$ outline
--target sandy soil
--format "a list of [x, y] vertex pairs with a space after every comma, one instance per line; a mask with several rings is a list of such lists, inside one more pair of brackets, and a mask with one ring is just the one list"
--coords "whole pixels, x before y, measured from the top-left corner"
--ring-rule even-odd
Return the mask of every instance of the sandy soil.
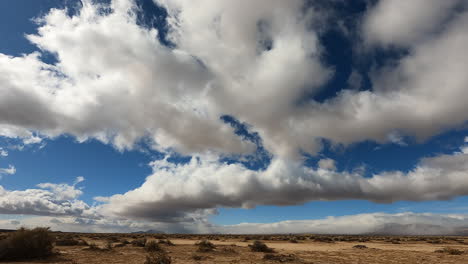
[[[453, 246], [453, 244], [448, 243], [435, 245], [424, 243], [415, 243], [391, 244], [380, 242], [339, 242], [331, 243], [309, 242], [292, 243], [284, 242], [268, 241], [267, 243], [269, 247], [279, 250], [294, 251], [337, 251], [349, 249], [358, 244], [367, 246], [369, 248], [385, 250], [419, 251], [422, 252], [433, 252], [438, 249]], [[211, 241], [217, 245], [234, 245], [242, 247], [246, 247], [252, 242], [226, 241]], [[194, 245], [197, 241], [185, 239], [170, 240], [177, 245]], [[468, 245], [460, 245], [456, 247], [464, 250], [468, 250]]]
[[[417, 241], [403, 240], [400, 244], [388, 242], [388, 239], [374, 239], [364, 242], [344, 242], [340, 241], [331, 243], [318, 242], [310, 239], [301, 240], [296, 243], [292, 243], [288, 241], [281, 241], [263, 240], [263, 242], [276, 251], [275, 256], [282, 256], [277, 260], [264, 260], [265, 253], [251, 251], [248, 245], [252, 243], [252, 239], [246, 242], [239, 238], [225, 238], [221, 236], [212, 241], [216, 246], [214, 252], [199, 253], [195, 244], [200, 237], [186, 238], [172, 238], [174, 246], [162, 245], [172, 259], [173, 264], [184, 263], [289, 263], [332, 264], [378, 264], [397, 263], [414, 264], [418, 263], [439, 264], [468, 264], [468, 244], [463, 240], [442, 240], [436, 244], [425, 241]], [[130, 244], [122, 247], [115, 247], [111, 250], [87, 250], [88, 246], [57, 246], [56, 249], [60, 252], [58, 256], [44, 260], [21, 262], [11, 262], [17, 264], [26, 263], [97, 264], [143, 264], [147, 254], [143, 247], [135, 247]], [[79, 238], [96, 244], [102, 248], [111, 237], [88, 237], [79, 234]], [[467, 251], [461, 255], [451, 255], [447, 253], [437, 253], [433, 251], [448, 247]], [[136, 236], [119, 237], [118, 235], [113, 235], [114, 245], [118, 243], [117, 239], [132, 241]], [[364, 249], [352, 248], [358, 244], [368, 247]], [[146, 237], [154, 240], [153, 236]]]

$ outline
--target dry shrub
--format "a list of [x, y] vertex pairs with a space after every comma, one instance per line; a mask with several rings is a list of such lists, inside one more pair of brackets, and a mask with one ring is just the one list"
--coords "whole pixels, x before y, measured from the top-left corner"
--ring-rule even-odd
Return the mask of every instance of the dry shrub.
[[450, 255], [461, 255], [465, 252], [462, 250], [457, 249], [453, 248], [448, 247], [434, 251], [437, 253], [446, 253]]
[[171, 257], [164, 251], [161, 251], [157, 252], [150, 252], [146, 257], [144, 264], [171, 264], [172, 262]]
[[203, 256], [199, 255], [192, 255], [192, 259], [196, 261], [200, 261], [205, 259]]
[[353, 248], [360, 249], [365, 249], [369, 248], [365, 245], [356, 245], [354, 246], [353, 247]]
[[146, 238], [139, 238], [132, 240], [131, 243], [133, 246], [138, 247], [145, 247], [147, 240]]
[[153, 241], [148, 241], [145, 245], [145, 250], [148, 252], [152, 252], [161, 251], [163, 250], [160, 246], [156, 241], [152, 240]]
[[92, 242], [88, 244], [88, 248], [85, 249], [87, 250], [100, 250], [100, 249], [97, 245], [96, 243]]
[[81, 246], [88, 246], [88, 242], [86, 240], [82, 239], [80, 239], [78, 245]]
[[332, 238], [328, 237], [317, 237], [313, 239], [315, 240], [313, 241], [319, 242], [330, 243], [334, 243], [334, 240]]
[[235, 248], [235, 245], [233, 246], [224, 247], [220, 250], [224, 253], [232, 254], [236, 254], [238, 253]]
[[164, 244], [170, 246], [174, 246], [175, 244], [173, 242], [168, 239], [159, 239], [158, 242], [160, 244]]
[[8, 237], [0, 242], [0, 260], [15, 260], [37, 258], [42, 258], [50, 256], [54, 253], [53, 248], [54, 238], [51, 234], [49, 228], [38, 228], [30, 229], [22, 228], [12, 233]]
[[84, 250], [95, 251], [99, 251], [104, 252], [113, 250], [112, 249], [112, 243], [108, 242], [104, 247], [104, 248], [99, 247], [98, 245], [92, 242], [93, 243], [89, 243], [87, 248], [82, 249]]
[[111, 237], [107, 237], [106, 241], [107, 240], [111, 242], [120, 242], [120, 238], [116, 236], [109, 236]]
[[80, 244], [80, 240], [79, 240], [72, 238], [64, 238], [56, 240], [55, 245], [58, 246], [76, 246]]
[[215, 249], [215, 245], [209, 241], [207, 240], [203, 240], [195, 244], [198, 246], [198, 251], [201, 252], [210, 252], [214, 250]]
[[252, 245], [248, 245], [251, 250], [251, 251], [256, 252], [263, 252], [268, 253], [272, 253], [275, 251], [271, 248], [270, 248], [264, 243], [260, 241], [256, 240], [257, 241], [254, 241]]
[[266, 260], [282, 262], [286, 262], [295, 261], [297, 260], [297, 257], [296, 256], [291, 254], [287, 255], [279, 254], [274, 254], [268, 253], [264, 255], [263, 259]]
[[127, 245], [124, 243], [116, 243], [114, 246], [115, 248], [124, 247]]
[[113, 248], [112, 244], [113, 245], [114, 244], [110, 241], [107, 241], [106, 245], [104, 249], [107, 250], [112, 250]]

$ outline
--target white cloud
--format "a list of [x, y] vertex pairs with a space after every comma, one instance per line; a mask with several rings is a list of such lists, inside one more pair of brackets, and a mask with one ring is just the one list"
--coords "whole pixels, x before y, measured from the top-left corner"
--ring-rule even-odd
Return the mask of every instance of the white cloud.
[[406, 173], [398, 171], [381, 172], [369, 178], [364, 177], [363, 172], [359, 170], [351, 172], [339, 172], [335, 170], [333, 162], [321, 160], [317, 169], [304, 167], [301, 163], [289, 160], [273, 159], [269, 167], [263, 171], [252, 171], [239, 164], [227, 164], [195, 156], [188, 164], [176, 164], [163, 160], [152, 162], [153, 174], [146, 179], [142, 186], [121, 195], [115, 195], [99, 201], [104, 202], [101, 209], [103, 214], [119, 217], [160, 221], [193, 221], [213, 212], [207, 211], [220, 207], [237, 207], [250, 208], [260, 205], [291, 205], [300, 204], [313, 200], [330, 200], [359, 199], [385, 203], [404, 200], [418, 201], [427, 200], [444, 200], [468, 194], [468, 155], [458, 152], [451, 155], [442, 155], [424, 159], [413, 169]]
[[336, 170], [336, 165], [334, 160], [330, 159], [326, 158], [328, 159], [320, 159], [318, 162], [318, 167], [322, 169], [329, 170]]
[[0, 213], [5, 214], [43, 215], [57, 215], [74, 216], [95, 217], [94, 209], [89, 207], [85, 202], [76, 199], [82, 194], [82, 191], [70, 185], [64, 184], [41, 183], [37, 185], [38, 189], [14, 190], [7, 190], [0, 186]]
[[7, 157], [9, 155], [8, 151], [7, 151], [4, 149], [0, 147], [0, 157]]
[[86, 179], [82, 176], [78, 176], [74, 182], [74, 186], [75, 185], [84, 181]]
[[[251, 125], [252, 131], [258, 131], [268, 151], [281, 158], [298, 158], [301, 150], [313, 154], [321, 149], [321, 138], [327, 138], [339, 145], [368, 140], [390, 142], [396, 132], [422, 140], [446, 130], [459, 126], [468, 119], [464, 88], [468, 82], [463, 70], [467, 68], [464, 49], [467, 43], [467, 13], [460, 13], [447, 21], [442, 28], [412, 47], [412, 52], [393, 67], [377, 69], [373, 79], [373, 91], [345, 91], [325, 103], [297, 103], [304, 95], [317, 93], [333, 72], [322, 63], [323, 49], [317, 35], [323, 15], [311, 8], [305, 10], [303, 1], [202, 1], [156, 1], [168, 10], [169, 33], [167, 37], [175, 45], [172, 49], [159, 43], [156, 29], [146, 29], [137, 25], [130, 0], [112, 1], [113, 12], [100, 12], [98, 6], [87, 2], [77, 15], [68, 17], [66, 11], [53, 9], [42, 19], [37, 35], [28, 35], [29, 40], [42, 49], [57, 55], [58, 63], [52, 66], [41, 62], [39, 52], [20, 57], [0, 55], [1, 90], [0, 103], [0, 135], [23, 138], [28, 142], [69, 133], [81, 140], [95, 138], [114, 145], [120, 149], [131, 148], [135, 142], [147, 138], [157, 150], [173, 150], [187, 154], [215, 152], [219, 154], [250, 153], [255, 146], [235, 135], [233, 129], [219, 120], [220, 115], [229, 114]], [[412, 17], [408, 27], [392, 27], [386, 35], [399, 34], [407, 42], [405, 30], [427, 32], [420, 27], [449, 12], [456, 1], [431, 1], [426, 15]], [[389, 1], [383, 1], [369, 11], [370, 24], [389, 20], [383, 17]], [[417, 10], [418, 0], [408, 10]]]
[[464, 215], [443, 215], [418, 213], [402, 213], [396, 214], [376, 213], [364, 214], [335, 217], [329, 217], [324, 219], [312, 220], [285, 221], [268, 224], [245, 223], [236, 225], [215, 227], [215, 229], [224, 233], [237, 233], [241, 234], [250, 233], [262, 233], [266, 234], [279, 233], [308, 233], [331, 234], [364, 234], [373, 233], [407, 235], [438, 235], [457, 234], [467, 226], [468, 222], [468, 216]]
[[[20, 220], [21, 226], [31, 227], [42, 226], [49, 226], [54, 230], [78, 232], [128, 232], [154, 230], [170, 233], [217, 233], [240, 234], [314, 233], [323, 234], [368, 234], [373, 233], [407, 235], [456, 235], [465, 229], [468, 224], [468, 215], [445, 215], [425, 213], [415, 213], [407, 212], [397, 214], [377, 213], [350, 215], [312, 220], [304, 220], [284, 221], [272, 223], [244, 223], [233, 225], [216, 225], [204, 222], [185, 224], [159, 223], [104, 219], [94, 220], [72, 217], [27, 217]], [[15, 229], [18, 225], [18, 220], [0, 220], [1, 227]]]
[[16, 169], [13, 165], [9, 165], [9, 167], [7, 168], [0, 168], [0, 177], [4, 175], [12, 175], [16, 173]]
[[443, 1], [435, 0], [413, 0], [409, 1], [403, 0], [380, 0], [368, 12], [364, 21], [364, 32], [366, 40], [370, 43], [374, 43], [386, 45], [395, 45], [412, 46], [427, 39], [429, 34], [437, 33], [444, 25], [446, 21], [452, 14], [454, 8], [464, 1], [458, 0], [447, 0]]
[[[217, 207], [249, 207], [265, 204], [283, 205], [298, 204], [312, 200], [365, 199], [380, 202], [445, 199], [468, 194], [467, 152], [424, 159], [409, 172], [384, 172], [367, 179], [359, 172], [337, 172], [332, 160], [322, 160], [317, 169], [304, 167], [298, 157], [300, 152], [318, 153], [324, 138], [335, 144], [348, 144], [367, 140], [401, 143], [406, 135], [421, 141], [446, 130], [461, 126], [468, 120], [467, 87], [468, 55], [465, 51], [468, 43], [468, 12], [450, 12], [458, 1], [396, 1], [382, 0], [366, 14], [363, 32], [368, 41], [376, 45], [400, 45], [409, 48], [409, 55], [372, 73], [372, 91], [345, 90], [323, 103], [311, 101], [298, 103], [304, 96], [317, 93], [334, 72], [320, 61], [324, 54], [318, 35], [317, 21], [323, 17], [312, 8], [304, 10], [304, 1], [261, 0], [255, 1], [203, 0], [199, 1], [165, 0], [155, 1], [168, 10], [169, 38], [175, 47], [167, 47], [158, 42], [157, 30], [137, 26], [132, 0], [113, 0], [111, 12], [103, 12], [88, 0], [77, 15], [69, 17], [66, 11], [53, 9], [41, 19], [38, 34], [27, 36], [34, 45], [57, 56], [58, 63], [52, 65], [42, 62], [39, 52], [16, 57], [0, 54], [0, 136], [20, 138], [26, 143], [39, 143], [43, 138], [69, 134], [81, 140], [95, 138], [121, 149], [130, 148], [141, 139], [148, 140], [156, 150], [168, 150], [195, 155], [190, 163], [176, 165], [163, 160], [152, 162], [154, 171], [142, 186], [125, 194], [98, 198], [104, 205], [92, 208], [76, 198], [82, 193], [75, 185], [44, 183], [37, 189], [18, 191], [1, 190], [0, 212], [48, 215], [81, 215], [93, 209], [110, 216], [174, 222], [200, 222]], [[225, 113], [251, 125], [251, 131], [257, 131], [274, 160], [264, 171], [252, 171], [238, 164], [225, 164], [218, 161], [220, 155], [251, 153], [255, 146], [235, 135], [234, 129], [218, 119]], [[205, 158], [214, 153], [214, 158]]]

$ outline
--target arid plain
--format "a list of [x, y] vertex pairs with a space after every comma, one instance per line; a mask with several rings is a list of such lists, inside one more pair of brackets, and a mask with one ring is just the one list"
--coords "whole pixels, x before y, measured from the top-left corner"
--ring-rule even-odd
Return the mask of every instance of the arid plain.
[[[108, 264], [179, 263], [286, 263], [343, 264], [402, 263], [408, 264], [419, 263], [453, 263], [468, 264], [468, 237], [400, 236], [349, 236], [327, 235], [168, 235], [146, 234], [94, 234], [72, 233], [53, 233], [56, 239], [54, 249], [55, 255], [47, 258], [3, 263], [51, 263], [90, 264], [95, 263]], [[149, 243], [156, 247], [155, 252], [162, 252], [171, 262], [148, 262], [147, 256], [152, 253], [148, 248]], [[257, 250], [252, 245], [257, 244], [266, 246], [267, 250]]]

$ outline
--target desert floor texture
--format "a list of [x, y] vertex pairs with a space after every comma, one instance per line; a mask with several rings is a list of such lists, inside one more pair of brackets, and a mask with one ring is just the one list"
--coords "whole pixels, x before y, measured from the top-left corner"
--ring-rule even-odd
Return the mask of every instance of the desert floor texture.
[[[331, 264], [362, 264], [385, 263], [403, 263], [407, 264], [418, 263], [436, 264], [453, 263], [468, 264], [468, 237], [464, 237], [370, 236], [363, 236], [285, 235], [253, 236], [241, 235], [165, 235], [143, 234], [98, 234], [56, 233], [57, 241], [80, 241], [79, 245], [55, 245], [57, 255], [46, 259], [21, 262], [1, 262], [5, 263], [26, 263], [97, 264], [117, 263], [128, 264], [144, 264], [147, 253], [144, 247], [135, 245], [131, 242], [140, 239], [160, 241], [169, 239], [174, 245], [169, 245], [161, 242], [161, 247], [170, 257], [173, 263], [296, 263]], [[255, 240], [259, 240], [275, 251], [274, 253], [252, 252], [249, 247]], [[199, 252], [196, 243], [202, 240], [208, 240], [215, 245], [214, 250], [209, 252]]]

